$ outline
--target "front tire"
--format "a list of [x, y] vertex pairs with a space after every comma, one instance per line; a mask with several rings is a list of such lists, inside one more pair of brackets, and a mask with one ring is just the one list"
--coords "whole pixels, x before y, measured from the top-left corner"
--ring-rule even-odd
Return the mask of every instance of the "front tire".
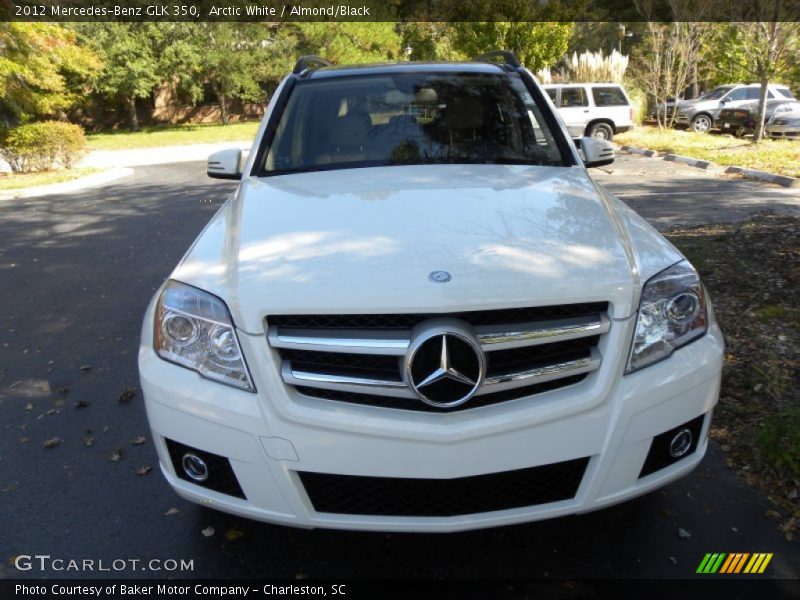
[[691, 127], [694, 132], [701, 133], [706, 133], [711, 130], [713, 125], [713, 121], [709, 115], [701, 114], [694, 117], [691, 122]]
[[593, 138], [606, 140], [610, 141], [613, 137], [613, 130], [611, 126], [605, 123], [596, 123], [589, 128], [588, 132], [588, 136]]

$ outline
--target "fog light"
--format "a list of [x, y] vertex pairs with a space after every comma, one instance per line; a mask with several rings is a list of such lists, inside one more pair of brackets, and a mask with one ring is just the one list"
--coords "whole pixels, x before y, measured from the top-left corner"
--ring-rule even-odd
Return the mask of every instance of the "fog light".
[[208, 477], [208, 468], [206, 462], [201, 458], [195, 454], [191, 453], [185, 453], [182, 458], [182, 466], [186, 475], [197, 482], [204, 482]]
[[693, 438], [691, 431], [687, 428], [682, 428], [671, 440], [669, 448], [670, 455], [674, 458], [679, 458], [685, 455], [691, 449]]

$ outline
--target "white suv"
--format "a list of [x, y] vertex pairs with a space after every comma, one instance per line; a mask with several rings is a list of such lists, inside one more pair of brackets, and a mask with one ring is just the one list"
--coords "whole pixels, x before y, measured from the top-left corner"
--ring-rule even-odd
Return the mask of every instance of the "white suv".
[[441, 532], [517, 523], [594, 510], [649, 492], [692, 471], [706, 452], [708, 427], [719, 389], [724, 344], [706, 292], [690, 262], [640, 217], [592, 181], [585, 168], [614, 160], [608, 141], [582, 139], [583, 162], [540, 87], [510, 53], [499, 53], [506, 63], [490, 63], [496, 53], [465, 63], [331, 67], [303, 58], [275, 92], [244, 167], [238, 149], [210, 157], [209, 175], [242, 179], [236, 192], [219, 210], [154, 297], [145, 315], [139, 357], [141, 384], [163, 475], [180, 496], [209, 507], [263, 521], [302, 527]]
[[563, 119], [570, 134], [574, 139], [586, 136], [602, 139], [611, 140], [616, 133], [622, 133], [633, 128], [633, 107], [629, 98], [621, 85], [610, 83], [574, 83], [570, 84], [546, 84], [544, 88]]

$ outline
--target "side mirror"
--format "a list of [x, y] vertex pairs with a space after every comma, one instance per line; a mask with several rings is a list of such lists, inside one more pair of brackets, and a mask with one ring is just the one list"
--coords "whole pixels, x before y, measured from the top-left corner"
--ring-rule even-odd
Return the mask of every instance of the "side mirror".
[[239, 149], [226, 149], [210, 155], [207, 162], [207, 174], [210, 178], [241, 180], [242, 172], [241, 166], [242, 162], [242, 151]]
[[599, 139], [588, 137], [583, 137], [580, 141], [580, 145], [583, 155], [585, 167], [589, 168], [598, 167], [614, 163], [614, 146], [606, 140]]

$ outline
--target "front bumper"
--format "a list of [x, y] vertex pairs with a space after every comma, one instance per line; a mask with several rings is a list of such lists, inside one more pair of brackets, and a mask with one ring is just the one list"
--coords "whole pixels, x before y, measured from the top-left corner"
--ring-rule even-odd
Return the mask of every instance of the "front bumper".
[[765, 127], [766, 134], [770, 137], [775, 138], [783, 138], [800, 139], [800, 128], [796, 125], [769, 125]]
[[[148, 324], [144, 327], [139, 363], [146, 408], [164, 477], [181, 497], [223, 511], [258, 520], [308, 528], [445, 532], [525, 522], [595, 510], [649, 492], [686, 474], [698, 464], [705, 453], [711, 411], [718, 398], [723, 346], [721, 333], [714, 321], [708, 334], [656, 365], [623, 377], [625, 357], [605, 356], [603, 367], [578, 386], [562, 388], [524, 399], [448, 414], [419, 413], [306, 398], [286, 388], [278, 375], [279, 361], [269, 348], [265, 336], [239, 335], [258, 391], [255, 395], [206, 380], [195, 373], [160, 359], [153, 353]], [[348, 514], [316, 511], [301, 479], [301, 472], [385, 478], [409, 478], [443, 480], [491, 474], [576, 460], [586, 458], [586, 467], [572, 496], [567, 499], [502, 510], [443, 516]], [[170, 458], [167, 440], [227, 458], [244, 495], [243, 499], [180, 479]], [[705, 414], [696, 449], [686, 457], [645, 476], [641, 474], [653, 437]], [[620, 339], [630, 339], [634, 319], [614, 322], [606, 348], [628, 347]], [[152, 308], [144, 322], [152, 323]]]

